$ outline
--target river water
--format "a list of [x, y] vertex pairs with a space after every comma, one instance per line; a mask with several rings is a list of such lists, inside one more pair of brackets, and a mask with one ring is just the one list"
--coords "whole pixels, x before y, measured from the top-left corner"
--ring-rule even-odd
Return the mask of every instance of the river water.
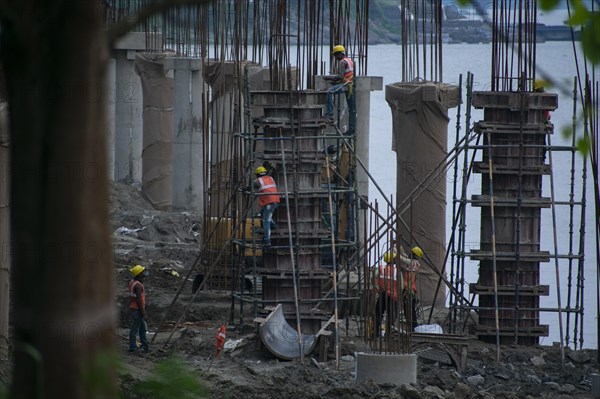
[[[401, 47], [397, 45], [378, 45], [369, 47], [368, 76], [383, 76], [384, 90], [371, 93], [370, 143], [370, 171], [388, 198], [395, 194], [396, 176], [395, 165], [396, 155], [391, 149], [392, 125], [391, 111], [385, 100], [385, 85], [401, 81]], [[573, 45], [569, 42], [549, 42], [538, 44], [537, 51], [538, 77], [541, 71], [561, 85], [546, 91], [559, 93], [559, 108], [551, 114], [556, 132], [551, 139], [553, 145], [571, 145], [571, 139], [560, 134], [563, 128], [572, 126], [573, 104], [573, 78], [576, 74], [576, 65]], [[586, 198], [588, 205], [585, 216], [585, 271], [583, 347], [597, 349], [597, 284], [594, 224], [595, 217], [591, 171], [588, 166]], [[458, 83], [459, 75], [463, 73], [463, 86], [468, 71], [474, 74], [474, 90], [485, 90], [489, 88], [491, 68], [491, 44], [444, 44], [443, 74], [445, 83]], [[554, 249], [553, 217], [551, 208], [542, 210], [542, 251], [564, 254], [569, 252], [569, 206], [556, 206], [556, 240], [558, 250]], [[556, 287], [560, 286], [560, 302], [564, 308], [569, 303], [567, 278], [569, 265], [567, 260], [561, 259], [557, 263], [553, 260], [541, 264], [541, 284], [550, 285], [550, 295], [541, 299], [541, 307], [558, 308], [559, 292]], [[568, 201], [570, 192], [571, 180], [571, 155], [567, 152], [553, 152], [554, 178], [554, 196], [556, 201]], [[479, 208], [467, 208], [467, 250], [479, 248]], [[549, 325], [551, 336], [539, 339], [542, 344], [549, 345], [560, 340], [559, 318], [557, 312], [541, 312], [541, 324]], [[577, 153], [575, 166], [574, 199], [580, 201], [583, 186], [582, 169], [583, 156]], [[456, 134], [456, 109], [450, 109], [448, 148], [453, 148]], [[468, 283], [477, 281], [478, 265], [475, 261], [467, 264], [466, 278]], [[574, 233], [574, 253], [579, 245], [580, 208], [575, 208]], [[471, 178], [468, 197], [481, 192], [479, 175]], [[450, 237], [452, 225], [452, 202], [447, 201], [447, 237]], [[383, 202], [383, 198], [374, 185], [370, 183], [369, 200]], [[543, 180], [543, 197], [550, 197], [550, 177]], [[480, 110], [472, 110], [472, 121], [481, 120], [483, 116]], [[569, 321], [569, 335], [572, 341], [574, 319], [572, 315]], [[452, 199], [452, 184], [448, 184], [447, 198]], [[584, 60], [577, 45], [580, 68]], [[463, 124], [465, 119], [465, 108], [463, 104], [461, 120]], [[447, 181], [451, 183], [453, 179], [451, 167]], [[563, 329], [567, 324], [567, 318], [563, 313]], [[582, 133], [582, 124], [578, 123], [578, 133]], [[460, 131], [461, 138], [465, 134], [464, 125]], [[574, 307], [574, 295], [569, 302]]]

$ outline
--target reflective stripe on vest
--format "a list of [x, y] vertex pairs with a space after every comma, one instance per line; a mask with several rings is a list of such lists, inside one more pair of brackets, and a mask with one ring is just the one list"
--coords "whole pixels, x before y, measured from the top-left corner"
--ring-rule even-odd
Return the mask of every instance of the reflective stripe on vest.
[[[262, 194], [263, 193], [277, 193], [277, 188], [275, 182], [271, 176], [261, 176], [257, 180], [260, 186], [258, 192]], [[275, 194], [271, 194], [269, 195], [260, 195], [258, 199], [260, 207], [273, 203], [279, 203], [280, 199], [279, 195]]]
[[345, 83], [349, 83], [353, 82], [354, 78], [354, 65], [353, 61], [349, 58], [345, 57], [341, 60], [346, 62], [346, 68], [344, 72], [342, 81]]
[[145, 290], [143, 284], [138, 280], [132, 279], [129, 284], [129, 289], [128, 287], [129, 292], [130, 306], [131, 309], [139, 309], [137, 298], [137, 296], [134, 290], [134, 289], [137, 283], [141, 286], [141, 291], [140, 300], [141, 304], [145, 307]]
[[[398, 300], [398, 284], [396, 278], [397, 277], [395, 265], [378, 265], [378, 275], [375, 280], [378, 287], [383, 290], [394, 300]], [[415, 294], [417, 289], [416, 280], [416, 273], [406, 271], [402, 271], [402, 285], [403, 293], [408, 294], [409, 288], [409, 284], [411, 293]]]

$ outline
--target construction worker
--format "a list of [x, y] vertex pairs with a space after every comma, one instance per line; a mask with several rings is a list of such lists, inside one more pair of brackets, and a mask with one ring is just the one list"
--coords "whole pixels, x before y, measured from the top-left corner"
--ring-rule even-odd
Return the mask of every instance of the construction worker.
[[333, 113], [334, 95], [344, 92], [345, 94], [348, 107], [349, 119], [349, 124], [347, 134], [355, 134], [356, 116], [354, 89], [354, 63], [350, 58], [346, 56], [346, 51], [343, 45], [335, 45], [332, 50], [332, 54], [339, 63], [339, 75], [332, 77], [326, 78], [332, 85], [327, 92], [327, 102], [325, 118], [328, 123], [333, 123], [334, 120]]
[[[402, 247], [400, 247], [401, 254], [397, 255], [393, 252], [389, 251], [385, 253], [383, 259], [385, 264], [378, 267], [375, 280], [378, 288], [379, 294], [376, 311], [376, 319], [377, 329], [381, 324], [381, 317], [388, 309], [387, 319], [392, 326], [395, 320], [395, 310], [398, 300], [398, 288], [402, 285], [402, 303], [407, 322], [410, 326], [412, 332], [418, 324], [418, 320], [416, 298], [417, 286], [416, 281], [420, 263], [418, 259], [422, 258], [423, 252], [420, 247], [414, 246], [411, 251], [414, 257], [412, 259], [408, 257]], [[401, 272], [399, 276], [396, 272], [396, 265], [400, 266]], [[401, 280], [401, 285], [397, 280], [398, 276]]]
[[[545, 90], [546, 82], [542, 79], [536, 79], [534, 82], [534, 92], [538, 92], [540, 93], [545, 92]], [[542, 111], [543, 113], [543, 122], [545, 123], [549, 123], [551, 118], [550, 111], [546, 109]]]
[[256, 176], [257, 178], [254, 184], [255, 189], [257, 189], [259, 195], [258, 200], [261, 211], [264, 231], [263, 244], [265, 246], [270, 246], [270, 237], [271, 229], [276, 229], [277, 225], [273, 220], [273, 215], [280, 202], [280, 197], [277, 193], [277, 187], [273, 178], [267, 174], [267, 169], [263, 166], [259, 166], [255, 171]]
[[129, 335], [129, 352], [134, 352], [138, 349], [136, 341], [136, 337], [139, 332], [142, 351], [146, 353], [149, 352], [149, 344], [146, 337], [147, 329], [147, 319], [145, 295], [145, 290], [142, 279], [143, 280], [145, 268], [140, 265], [136, 265], [130, 270], [133, 277], [129, 283], [128, 287], [131, 313], [132, 320]]

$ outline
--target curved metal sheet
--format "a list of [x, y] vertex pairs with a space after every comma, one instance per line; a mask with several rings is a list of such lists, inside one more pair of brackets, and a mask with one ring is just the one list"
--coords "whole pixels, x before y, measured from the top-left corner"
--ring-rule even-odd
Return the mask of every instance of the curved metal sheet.
[[[284, 316], [281, 304], [279, 304], [259, 326], [259, 334], [263, 343], [271, 353], [282, 359], [291, 360], [300, 357], [301, 353], [297, 331], [289, 325]], [[315, 348], [317, 339], [315, 335], [307, 335], [303, 334], [302, 336], [304, 351], [304, 355], [308, 354]]]

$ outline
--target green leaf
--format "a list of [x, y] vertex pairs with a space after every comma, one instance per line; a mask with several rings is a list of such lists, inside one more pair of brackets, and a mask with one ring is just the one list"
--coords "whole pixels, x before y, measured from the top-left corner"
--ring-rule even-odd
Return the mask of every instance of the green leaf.
[[591, 145], [588, 137], [583, 137], [577, 140], [577, 148], [580, 153], [586, 155], [590, 153]]
[[561, 133], [563, 137], [563, 138], [568, 139], [566, 138], [571, 138], [573, 135], [573, 129], [570, 127], [564, 127], [561, 129]]
[[471, 4], [472, 1], [470, 0], [457, 0], [457, 3], [462, 6], [466, 6], [470, 4]]
[[600, 62], [600, 14], [596, 13], [592, 19], [582, 28], [581, 37], [582, 47], [585, 55], [592, 63], [597, 64]]
[[586, 24], [591, 18], [591, 14], [586, 7], [581, 1], [576, 1], [572, 4], [574, 5], [572, 14], [568, 21], [569, 25], [573, 26], [577, 26]]
[[540, 9], [545, 10], [543, 11], [548, 11], [552, 10], [556, 8], [560, 1], [561, 0], [539, 0], [538, 2]]
[[150, 377], [140, 382], [134, 386], [133, 391], [137, 397], [159, 399], [195, 399], [202, 398], [207, 396], [207, 390], [202, 384], [192, 370], [188, 369], [181, 360], [171, 357], [157, 364], [154, 369]]
[[2, 384], [0, 384], [0, 399], [8, 399], [9, 397], [9, 391], [8, 387]]

